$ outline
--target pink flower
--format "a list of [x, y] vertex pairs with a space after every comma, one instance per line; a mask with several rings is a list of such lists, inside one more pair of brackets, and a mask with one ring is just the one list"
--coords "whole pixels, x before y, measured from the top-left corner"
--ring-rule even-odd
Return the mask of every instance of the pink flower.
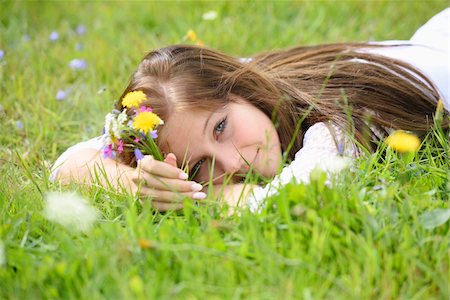
[[108, 157], [109, 158], [113, 158], [113, 146], [114, 145], [110, 144], [104, 148], [103, 154], [104, 158]]
[[119, 139], [117, 145], [117, 150], [119, 154], [123, 152], [123, 143], [122, 139]]
[[141, 106], [139, 112], [152, 112], [152, 108], [150, 107]]

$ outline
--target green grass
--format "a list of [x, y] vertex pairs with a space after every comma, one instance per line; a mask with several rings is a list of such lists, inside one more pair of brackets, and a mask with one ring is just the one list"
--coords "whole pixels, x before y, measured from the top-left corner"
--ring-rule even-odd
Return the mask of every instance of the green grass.
[[[131, 197], [97, 187], [87, 188], [80, 186], [63, 187], [47, 182], [48, 167], [68, 145], [100, 134], [104, 117], [127, 83], [128, 78], [145, 52], [157, 47], [182, 42], [187, 31], [192, 28], [207, 45], [242, 57], [256, 51], [305, 44], [346, 41], [359, 41], [409, 38], [418, 26], [448, 5], [447, 1], [251, 2], [66, 2], [2, 2], [0, 12], [0, 48], [6, 52], [0, 63], [0, 174], [0, 237], [5, 249], [6, 263], [0, 269], [0, 299], [145, 298], [308, 299], [450, 299], [450, 246], [449, 222], [436, 223], [436, 216], [449, 206], [450, 187], [449, 140], [436, 145], [426, 143], [410, 163], [390, 151], [383, 157], [378, 153], [358, 161], [353, 168], [342, 175], [334, 188], [327, 187], [319, 175], [310, 185], [288, 185], [260, 215], [242, 211], [240, 215], [224, 216], [224, 211], [212, 205], [198, 208], [187, 204], [183, 213], [156, 214], [147, 206], [139, 207]], [[42, 212], [44, 202], [41, 192], [75, 189], [101, 211], [101, 219], [87, 234], [75, 233], [45, 219]], [[89, 67], [83, 71], [72, 71], [67, 64], [74, 58], [85, 58]], [[214, 21], [202, 21], [202, 13], [214, 9], [219, 15]], [[58, 89], [72, 90], [64, 101], [54, 99]], [[81, 37], [74, 32], [77, 24], [83, 24], [87, 31]], [[59, 41], [50, 42], [48, 36], [53, 31], [59, 31]], [[142, 248], [138, 243], [147, 240], [151, 246]], [[76, 49], [76, 43], [84, 44], [81, 52]]]

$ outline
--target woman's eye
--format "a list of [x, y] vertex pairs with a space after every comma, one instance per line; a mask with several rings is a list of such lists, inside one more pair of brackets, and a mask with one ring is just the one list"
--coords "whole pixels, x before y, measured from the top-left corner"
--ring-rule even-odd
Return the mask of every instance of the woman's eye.
[[227, 123], [227, 118], [225, 118], [223, 119], [216, 124], [215, 129], [215, 133], [218, 134], [222, 133], [226, 127]]

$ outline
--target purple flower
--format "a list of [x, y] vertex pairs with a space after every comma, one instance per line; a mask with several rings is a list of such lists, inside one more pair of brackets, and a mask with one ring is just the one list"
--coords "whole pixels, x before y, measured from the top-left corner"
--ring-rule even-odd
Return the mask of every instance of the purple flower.
[[338, 153], [339, 155], [343, 155], [344, 153], [344, 145], [342, 143], [338, 143], [337, 147]]
[[158, 137], [157, 130], [154, 130], [150, 132], [150, 136], [154, 139], [156, 139]]
[[104, 147], [103, 152], [103, 157], [106, 158], [112, 158], [114, 157], [113, 146], [114, 145], [110, 144], [109, 145]]
[[0, 61], [4, 56], [4, 50], [1, 50], [0, 48]]
[[76, 29], [76, 33], [79, 35], [84, 35], [86, 33], [86, 29], [84, 25], [80, 24], [81, 25], [78, 25]]
[[17, 123], [15, 124], [17, 129], [21, 131], [22, 130], [24, 129], [24, 125], [23, 125], [22, 121], [19, 120], [15, 122]]
[[135, 153], [136, 160], [140, 160], [144, 158], [144, 156], [140, 150], [136, 148], [134, 150], [134, 155]]
[[74, 59], [70, 61], [69, 66], [71, 68], [75, 70], [82, 70], [86, 69], [87, 65], [86, 61], [83, 59]]
[[64, 100], [67, 96], [67, 91], [63, 90], [58, 90], [57, 94], [56, 95], [56, 100], [60, 100], [58, 101]]
[[30, 40], [30, 36], [28, 34], [24, 34], [23, 36], [23, 40], [24, 42], [28, 42]]
[[57, 41], [59, 38], [59, 33], [55, 31], [54, 31], [50, 33], [49, 39], [52, 41]]
[[82, 51], [83, 49], [83, 44], [81, 43], [77, 43], [75, 47], [76, 50], [78, 51]]

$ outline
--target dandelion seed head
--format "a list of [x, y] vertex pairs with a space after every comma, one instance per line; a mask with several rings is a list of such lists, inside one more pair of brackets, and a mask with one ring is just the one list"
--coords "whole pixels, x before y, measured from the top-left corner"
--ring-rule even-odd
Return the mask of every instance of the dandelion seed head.
[[47, 220], [57, 223], [68, 229], [78, 231], [85, 232], [89, 231], [94, 223], [99, 217], [99, 211], [93, 207], [83, 198], [75, 193], [63, 192], [65, 193], [51, 192], [45, 195], [46, 204], [43, 212]]
[[217, 12], [215, 11], [207, 11], [209, 12], [205, 12], [202, 16], [202, 19], [206, 21], [208, 21], [213, 20], [217, 18]]

